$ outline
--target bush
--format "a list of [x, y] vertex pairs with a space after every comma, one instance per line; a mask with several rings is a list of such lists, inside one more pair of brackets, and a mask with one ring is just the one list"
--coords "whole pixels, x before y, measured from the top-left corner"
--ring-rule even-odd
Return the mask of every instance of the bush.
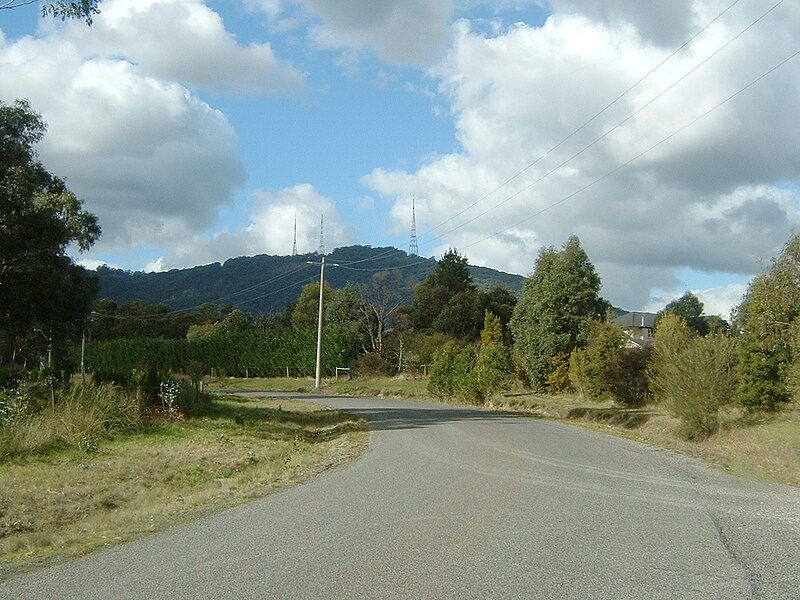
[[693, 340], [681, 351], [675, 355], [664, 373], [665, 390], [669, 398], [667, 409], [682, 420], [681, 434], [690, 439], [705, 438], [717, 431], [719, 427], [719, 408], [732, 402], [736, 388], [736, 344], [730, 338], [699, 338]]
[[394, 366], [390, 365], [378, 352], [372, 352], [358, 356], [352, 364], [353, 374], [357, 376], [383, 376], [392, 374], [396, 370]]
[[28, 414], [19, 419], [0, 427], [0, 458], [9, 456], [41, 451], [53, 447], [80, 443], [85, 440], [99, 438], [118, 432], [136, 429], [142, 425], [140, 407], [135, 396], [110, 385], [100, 385], [89, 383], [75, 385], [61, 393], [54, 410], [49, 408], [34, 414]]
[[629, 408], [642, 406], [648, 401], [649, 395], [647, 372], [650, 353], [648, 349], [630, 348], [624, 348], [619, 350], [615, 358], [606, 370], [607, 386], [610, 393], [616, 402]]
[[474, 354], [470, 348], [460, 346], [456, 341], [448, 341], [434, 353], [430, 371], [430, 378], [428, 384], [428, 391], [438, 397], [454, 397], [464, 389], [467, 376], [474, 367], [475, 359]]
[[499, 390], [507, 390], [510, 386], [512, 364], [509, 352], [505, 345], [502, 324], [499, 318], [489, 311], [485, 311], [484, 326], [481, 335], [481, 343], [475, 375], [466, 382], [470, 399], [474, 402], [481, 401]]
[[550, 359], [551, 366], [551, 370], [546, 379], [548, 389], [556, 393], [563, 393], [571, 390], [570, 373], [570, 357], [566, 354], [560, 353]]
[[620, 330], [613, 324], [597, 321], [590, 321], [587, 325], [587, 337], [588, 341], [585, 351], [585, 365], [586, 371], [585, 384], [586, 394], [591, 400], [600, 401], [606, 399], [614, 399], [612, 381], [613, 367], [617, 361], [622, 345], [622, 336]]
[[571, 385], [582, 399], [588, 398], [589, 390], [589, 386], [586, 359], [586, 354], [585, 350], [578, 348], [574, 348], [570, 355], [568, 376]]
[[[226, 333], [192, 341], [165, 339], [118, 339], [86, 345], [86, 362], [88, 370], [99, 380], [125, 383], [134, 370], [157, 370], [163, 373], [179, 372], [194, 362], [202, 363], [212, 374], [242, 376], [246, 374], [264, 377], [285, 375], [288, 369], [294, 375], [314, 373], [316, 356], [316, 330], [271, 330], [266, 332]], [[324, 329], [322, 365], [323, 373], [333, 375], [336, 366], [347, 364], [354, 358], [357, 346], [354, 332], [347, 328], [331, 326]]]
[[653, 344], [651, 348], [651, 359], [648, 371], [648, 378], [649, 388], [656, 402], [666, 405], [671, 401], [669, 392], [671, 367], [676, 357], [691, 344], [692, 334], [690, 329], [682, 318], [672, 313], [666, 313], [658, 321], [655, 332]]

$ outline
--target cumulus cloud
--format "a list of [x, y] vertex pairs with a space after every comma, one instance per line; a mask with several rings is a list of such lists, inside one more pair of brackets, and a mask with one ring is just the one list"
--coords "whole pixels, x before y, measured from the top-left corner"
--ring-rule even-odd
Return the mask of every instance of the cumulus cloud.
[[[704, 314], [720, 316], [730, 321], [732, 311], [741, 301], [748, 287], [742, 283], [732, 283], [727, 285], [705, 289], [695, 289], [691, 290], [704, 305]], [[652, 298], [646, 306], [645, 310], [656, 312], [661, 310], [670, 302], [679, 298], [686, 291], [676, 288]]]
[[[800, 62], [792, 63], [627, 167], [572, 196], [704, 112], [795, 51], [800, 12], [790, 5], [779, 9], [658, 100], [563, 167], [546, 174], [656, 96], [753, 21], [767, 7], [743, 6], [733, 10], [621, 101], [513, 181], [459, 217], [457, 213], [551, 149], [671, 52], [646, 38], [644, 24], [633, 18], [609, 19], [578, 1], [554, 5], [556, 11], [540, 28], [519, 23], [495, 35], [473, 31], [467, 23], [459, 23], [457, 40], [444, 61], [429, 72], [450, 103], [461, 151], [427, 160], [417, 171], [374, 169], [361, 183], [394, 202], [392, 213], [399, 230], [406, 227], [409, 199], [416, 196], [422, 245], [434, 251], [451, 244], [466, 250], [472, 261], [527, 274], [541, 245], [560, 245], [571, 233], [578, 234], [604, 278], [604, 294], [617, 305], [639, 309], [647, 303], [653, 288], [670, 289], [679, 268], [690, 267], [701, 272], [756, 273], [760, 258], [772, 256], [800, 223], [797, 187], [786, 184], [800, 181], [800, 132], [795, 125], [800, 117]], [[711, 19], [723, 6], [716, 1], [691, 3], [689, 30]], [[426, 228], [452, 217], [432, 235], [425, 235]], [[629, 9], [634, 3], [618, 2], [608, 8]], [[482, 242], [496, 230], [504, 233]]]
[[295, 92], [303, 88], [306, 77], [292, 66], [276, 57], [269, 43], [253, 43], [245, 46], [238, 44], [234, 36], [227, 31], [220, 15], [211, 9], [201, 0], [104, 0], [101, 13], [90, 29], [77, 22], [68, 26], [68, 35], [85, 50], [123, 56], [136, 63], [144, 73], [169, 80], [179, 81], [215, 91], [231, 91], [245, 93], [263, 93], [279, 91]]
[[319, 47], [345, 51], [348, 57], [352, 58], [352, 52], [369, 51], [392, 64], [425, 66], [430, 64], [442, 56], [451, 38], [450, 24], [453, 11], [453, 0], [351, 0], [344, 2], [333, 0], [286, 0], [282, 3], [277, 0], [248, 0], [249, 6], [262, 9], [271, 20], [285, 26], [285, 22], [296, 23], [296, 18], [285, 16], [292, 8], [299, 9], [306, 19], [311, 21], [309, 36]]
[[295, 218], [297, 226], [297, 249], [300, 254], [315, 252], [319, 249], [320, 216], [324, 217], [325, 246], [327, 251], [350, 242], [349, 232], [332, 199], [318, 193], [311, 184], [299, 184], [279, 191], [256, 190], [252, 193], [253, 205], [247, 225], [235, 231], [222, 231], [210, 237], [200, 234], [179, 237], [179, 243], [173, 245], [169, 254], [161, 257], [148, 266], [154, 270], [161, 270], [186, 267], [240, 256], [262, 254], [286, 255], [291, 253]]
[[61, 176], [99, 218], [104, 234], [92, 253], [99, 255], [109, 250], [124, 251], [140, 246], [169, 247], [211, 226], [217, 219], [219, 206], [232, 201], [234, 190], [245, 182], [245, 168], [236, 153], [236, 134], [224, 115], [201, 100], [187, 85], [239, 93], [298, 90], [303, 84], [304, 76], [275, 57], [268, 43], [241, 46], [225, 28], [221, 18], [200, 0], [106, 0], [91, 29], [80, 23], [43, 22], [37, 34], [11, 40], [0, 34], [0, 100], [26, 97], [48, 123], [48, 132], [38, 150], [46, 167]]
[[587, 16], [612, 28], [628, 25], [635, 29], [643, 39], [661, 45], [679, 45], [689, 36], [695, 14], [693, 8], [694, 2], [690, 0], [671, 0], [667, 2], [643, 2], [639, 0], [605, 0], [601, 3], [594, 0], [551, 0], [550, 4], [555, 13], [573, 13]]

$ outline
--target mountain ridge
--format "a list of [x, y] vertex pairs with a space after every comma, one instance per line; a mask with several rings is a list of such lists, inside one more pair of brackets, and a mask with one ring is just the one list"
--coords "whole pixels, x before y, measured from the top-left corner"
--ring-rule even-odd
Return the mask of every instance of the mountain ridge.
[[[128, 271], [102, 266], [91, 272], [97, 277], [100, 287], [98, 298], [110, 297], [121, 304], [139, 299], [147, 304], [164, 303], [174, 310], [185, 310], [207, 303], [230, 304], [236, 308], [259, 314], [279, 312], [299, 295], [302, 286], [319, 278], [319, 268], [306, 262], [319, 262], [319, 255], [312, 253], [294, 256], [260, 255], [231, 258], [224, 261], [182, 269], [157, 272]], [[398, 270], [405, 275], [404, 297], [410, 299], [414, 284], [420, 282], [435, 265], [437, 259], [414, 256], [393, 247], [376, 247], [356, 245], [337, 248], [325, 257], [327, 262], [340, 264], [326, 269], [326, 280], [335, 288], [340, 288], [349, 283], [365, 284], [375, 273], [386, 270]], [[500, 285], [519, 295], [525, 277], [485, 267], [469, 266], [470, 271], [479, 289], [488, 289]]]

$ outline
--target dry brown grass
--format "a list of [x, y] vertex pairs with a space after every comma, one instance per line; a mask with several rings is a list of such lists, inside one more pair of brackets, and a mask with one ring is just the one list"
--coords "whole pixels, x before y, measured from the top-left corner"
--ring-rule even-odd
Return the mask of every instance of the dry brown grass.
[[369, 442], [364, 422], [352, 415], [293, 400], [243, 399], [220, 398], [205, 417], [160, 424], [139, 433], [118, 436], [101, 442], [98, 449], [68, 447], [0, 462], [0, 579], [20, 571], [82, 554], [104, 545], [116, 543], [193, 518], [198, 514], [236, 504], [304, 479], [359, 454]]

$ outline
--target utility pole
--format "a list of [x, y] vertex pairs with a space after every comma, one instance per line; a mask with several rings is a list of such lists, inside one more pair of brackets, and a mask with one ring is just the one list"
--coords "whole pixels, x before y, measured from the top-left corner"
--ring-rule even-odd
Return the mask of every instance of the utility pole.
[[[316, 361], [315, 384], [315, 389], [319, 389], [321, 382], [321, 361], [322, 343], [323, 321], [323, 302], [324, 280], [325, 256], [322, 256], [320, 263], [315, 263], [307, 260], [308, 264], [320, 265], [320, 273], [318, 319], [318, 331], [317, 340]], [[333, 266], [339, 266], [335, 263], [329, 263]]]
[[86, 333], [85, 326], [82, 333], [81, 350], [81, 354], [80, 367], [81, 377], [82, 381], [85, 381], [85, 351]]

